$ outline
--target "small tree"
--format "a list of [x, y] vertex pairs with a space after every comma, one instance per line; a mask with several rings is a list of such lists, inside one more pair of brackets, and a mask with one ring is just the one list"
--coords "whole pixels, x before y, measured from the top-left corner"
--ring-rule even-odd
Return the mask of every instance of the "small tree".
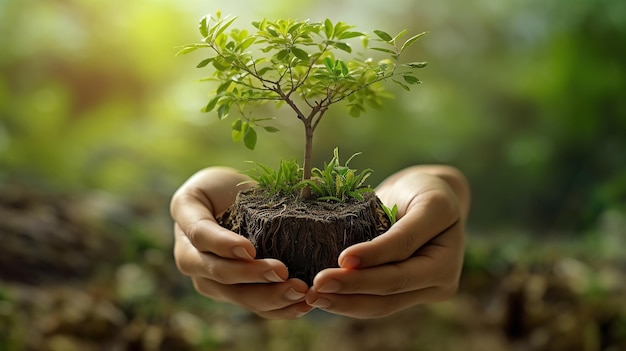
[[[354, 26], [340, 22], [332, 23], [329, 19], [319, 22], [284, 20], [253, 22], [254, 32], [243, 29], [232, 29], [226, 32], [237, 17], [223, 17], [219, 11], [213, 16], [205, 16], [200, 21], [199, 28], [203, 42], [185, 45], [177, 54], [184, 54], [200, 49], [210, 49], [213, 53], [198, 64], [198, 68], [213, 67], [213, 75], [205, 80], [218, 82], [217, 87], [203, 112], [217, 111], [218, 118], [225, 119], [234, 108], [240, 115], [232, 124], [232, 135], [234, 142], [242, 141], [247, 148], [254, 149], [257, 141], [257, 126], [271, 133], [279, 130], [267, 123], [273, 118], [257, 118], [250, 113], [251, 107], [271, 101], [278, 106], [286, 104], [303, 124], [305, 139], [302, 181], [310, 180], [312, 173], [312, 157], [314, 132], [330, 106], [345, 100], [351, 116], [357, 117], [366, 110], [366, 106], [377, 108], [382, 105], [382, 99], [388, 95], [378, 83], [389, 78], [406, 90], [421, 82], [414, 74], [415, 69], [426, 66], [425, 62], [400, 63], [400, 58], [407, 48], [427, 32], [417, 34], [401, 42], [409, 31], [405, 30], [394, 36], [380, 30], [374, 30], [375, 38], [371, 38], [364, 33], [353, 30]], [[361, 39], [364, 50], [381, 52], [385, 57], [376, 61], [362, 53], [354, 55], [350, 40]], [[310, 187], [304, 186], [302, 197], [310, 198]]]

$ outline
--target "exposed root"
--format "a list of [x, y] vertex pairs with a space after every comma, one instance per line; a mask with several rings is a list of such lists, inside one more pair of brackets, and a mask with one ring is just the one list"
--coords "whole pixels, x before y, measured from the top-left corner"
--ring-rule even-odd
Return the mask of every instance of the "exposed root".
[[372, 193], [367, 193], [364, 202], [350, 201], [345, 203], [304, 201], [297, 197], [287, 197], [269, 196], [257, 188], [239, 194], [235, 203], [219, 220], [221, 225], [246, 237], [253, 243], [257, 251], [257, 258], [273, 258], [281, 260], [289, 268], [290, 276], [301, 279], [310, 285], [318, 272], [326, 268], [338, 266], [337, 259], [342, 250], [354, 244], [370, 240], [386, 231], [391, 224], [382, 210], [380, 200]]

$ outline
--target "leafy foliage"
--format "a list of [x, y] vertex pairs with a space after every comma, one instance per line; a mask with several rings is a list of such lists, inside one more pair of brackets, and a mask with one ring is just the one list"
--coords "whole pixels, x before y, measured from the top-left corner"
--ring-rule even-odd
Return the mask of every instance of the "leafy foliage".
[[[408, 91], [410, 85], [420, 84], [420, 80], [414, 75], [414, 69], [424, 67], [426, 62], [415, 62], [400, 64], [400, 58], [407, 48], [426, 33], [422, 33], [401, 41], [408, 31], [404, 30], [394, 37], [380, 29], [374, 31], [377, 37], [372, 40], [364, 33], [353, 30], [353, 26], [327, 19], [321, 22], [298, 21], [281, 19], [274, 21], [264, 20], [252, 23], [255, 30], [251, 32], [245, 29], [229, 29], [237, 17], [223, 17], [219, 11], [215, 16], [205, 16], [200, 20], [199, 29], [203, 42], [186, 45], [177, 54], [185, 54], [201, 49], [210, 49], [213, 53], [198, 64], [198, 68], [211, 67], [214, 75], [204, 80], [218, 82], [217, 86], [203, 112], [215, 111], [220, 119], [228, 117], [233, 109], [240, 113], [233, 125], [233, 141], [243, 141], [247, 148], [254, 149], [257, 139], [256, 127], [261, 127], [270, 132], [276, 132], [276, 128], [264, 125], [270, 119], [253, 117], [249, 111], [251, 107], [272, 101], [278, 105], [287, 104], [312, 132], [330, 105], [347, 99], [350, 115], [357, 117], [366, 110], [366, 105], [378, 109], [387, 95], [377, 83], [390, 78]], [[384, 53], [386, 57], [376, 62], [372, 58], [361, 55], [343, 59], [340, 54], [352, 54], [353, 50], [350, 39], [360, 38], [363, 48]], [[374, 42], [377, 46], [369, 47], [369, 42]]]
[[286, 194], [295, 193], [296, 191], [304, 186], [301, 179], [302, 177], [302, 169], [295, 160], [281, 160], [278, 172], [268, 166], [258, 162], [255, 162], [257, 168], [242, 172], [249, 176], [253, 181], [257, 182], [259, 187], [268, 191], [273, 194], [277, 194], [279, 193]]
[[397, 221], [397, 215], [398, 209], [397, 204], [395, 204], [390, 208], [384, 204], [381, 205], [381, 206], [383, 210], [389, 219], [392, 225]]
[[[313, 168], [313, 178], [306, 180], [302, 180], [303, 170], [295, 160], [281, 160], [280, 165], [277, 171], [259, 162], [254, 162], [258, 168], [242, 172], [247, 175], [263, 189], [273, 194], [292, 194], [309, 185], [312, 190], [313, 198], [319, 201], [332, 201], [343, 202], [351, 198], [361, 201], [363, 200], [363, 193], [374, 191], [370, 187], [363, 185], [373, 170], [367, 169], [360, 172], [348, 167], [349, 162], [359, 153], [353, 155], [342, 165], [339, 160], [338, 148], [335, 148], [333, 157], [328, 163], [324, 162], [324, 168]], [[391, 220], [395, 222], [395, 215], [391, 209], [385, 208], [385, 211]]]
[[315, 197], [319, 200], [326, 200], [343, 202], [350, 198], [353, 198], [362, 201], [364, 192], [372, 192], [372, 188], [364, 186], [364, 182], [373, 171], [370, 169], [365, 169], [359, 173], [355, 170], [348, 167], [349, 162], [359, 153], [353, 155], [342, 165], [339, 160], [338, 149], [335, 148], [333, 157], [329, 163], [324, 162], [324, 169], [313, 168], [313, 177], [309, 180], [303, 182], [310, 186]]

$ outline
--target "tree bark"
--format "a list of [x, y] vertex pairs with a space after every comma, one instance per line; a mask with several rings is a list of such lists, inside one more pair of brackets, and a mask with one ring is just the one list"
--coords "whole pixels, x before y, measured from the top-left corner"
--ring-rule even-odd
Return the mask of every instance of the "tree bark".
[[[313, 133], [314, 131], [310, 120], [303, 120], [305, 127], [305, 145], [304, 149], [303, 172], [303, 180], [307, 180], [311, 179], [312, 173], [312, 165]], [[305, 199], [311, 198], [311, 190], [309, 186], [305, 186], [301, 192], [301, 197]]]

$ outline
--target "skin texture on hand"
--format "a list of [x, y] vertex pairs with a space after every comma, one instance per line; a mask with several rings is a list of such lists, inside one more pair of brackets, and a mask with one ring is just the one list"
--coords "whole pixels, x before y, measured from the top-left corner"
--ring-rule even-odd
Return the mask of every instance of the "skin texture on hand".
[[197, 173], [181, 186], [172, 198], [171, 213], [174, 220], [175, 245], [174, 254], [178, 270], [190, 277], [197, 291], [214, 300], [227, 302], [243, 307], [265, 318], [282, 319], [298, 318], [316, 307], [332, 313], [358, 318], [373, 318], [385, 316], [416, 304], [445, 300], [456, 292], [462, 266], [464, 250], [464, 225], [469, 209], [469, 188], [465, 177], [456, 169], [444, 166], [416, 166], [395, 173], [377, 187], [376, 193], [387, 206], [398, 205], [398, 220], [388, 231], [372, 241], [351, 246], [342, 252], [339, 258], [339, 268], [326, 269], [316, 276], [313, 287], [309, 287], [300, 279], [287, 279], [288, 271], [284, 264], [274, 259], [255, 259], [255, 248], [247, 239], [218, 225], [215, 217], [223, 212], [234, 202], [237, 192], [253, 185], [239, 185], [246, 177], [229, 168], [211, 167]]
[[399, 220], [385, 233], [371, 241], [354, 245], [343, 251], [339, 258], [339, 268], [326, 269], [317, 275], [306, 299], [307, 303], [332, 313], [358, 318], [374, 318], [383, 317], [414, 305], [445, 300], [452, 296], [457, 290], [463, 262], [464, 250], [464, 224], [469, 211], [469, 187], [464, 176], [454, 168], [442, 166], [420, 166], [406, 169], [391, 176], [375, 190], [387, 207], [397, 203]]
[[178, 269], [184, 274], [190, 276], [197, 291], [213, 300], [227, 302], [243, 307], [265, 318], [276, 319], [287, 319], [298, 318], [313, 309], [304, 301], [308, 286], [303, 281], [296, 279], [287, 279], [288, 271], [284, 264], [277, 260], [271, 259], [255, 260], [255, 249], [251, 242], [242, 236], [223, 228], [217, 224], [215, 217], [225, 211], [234, 201], [238, 191], [251, 185], [237, 186], [241, 182], [247, 180], [244, 176], [228, 168], [214, 167], [198, 172], [182, 185], [174, 195], [171, 202], [171, 213], [175, 223], [174, 228], [175, 236], [174, 255]]

